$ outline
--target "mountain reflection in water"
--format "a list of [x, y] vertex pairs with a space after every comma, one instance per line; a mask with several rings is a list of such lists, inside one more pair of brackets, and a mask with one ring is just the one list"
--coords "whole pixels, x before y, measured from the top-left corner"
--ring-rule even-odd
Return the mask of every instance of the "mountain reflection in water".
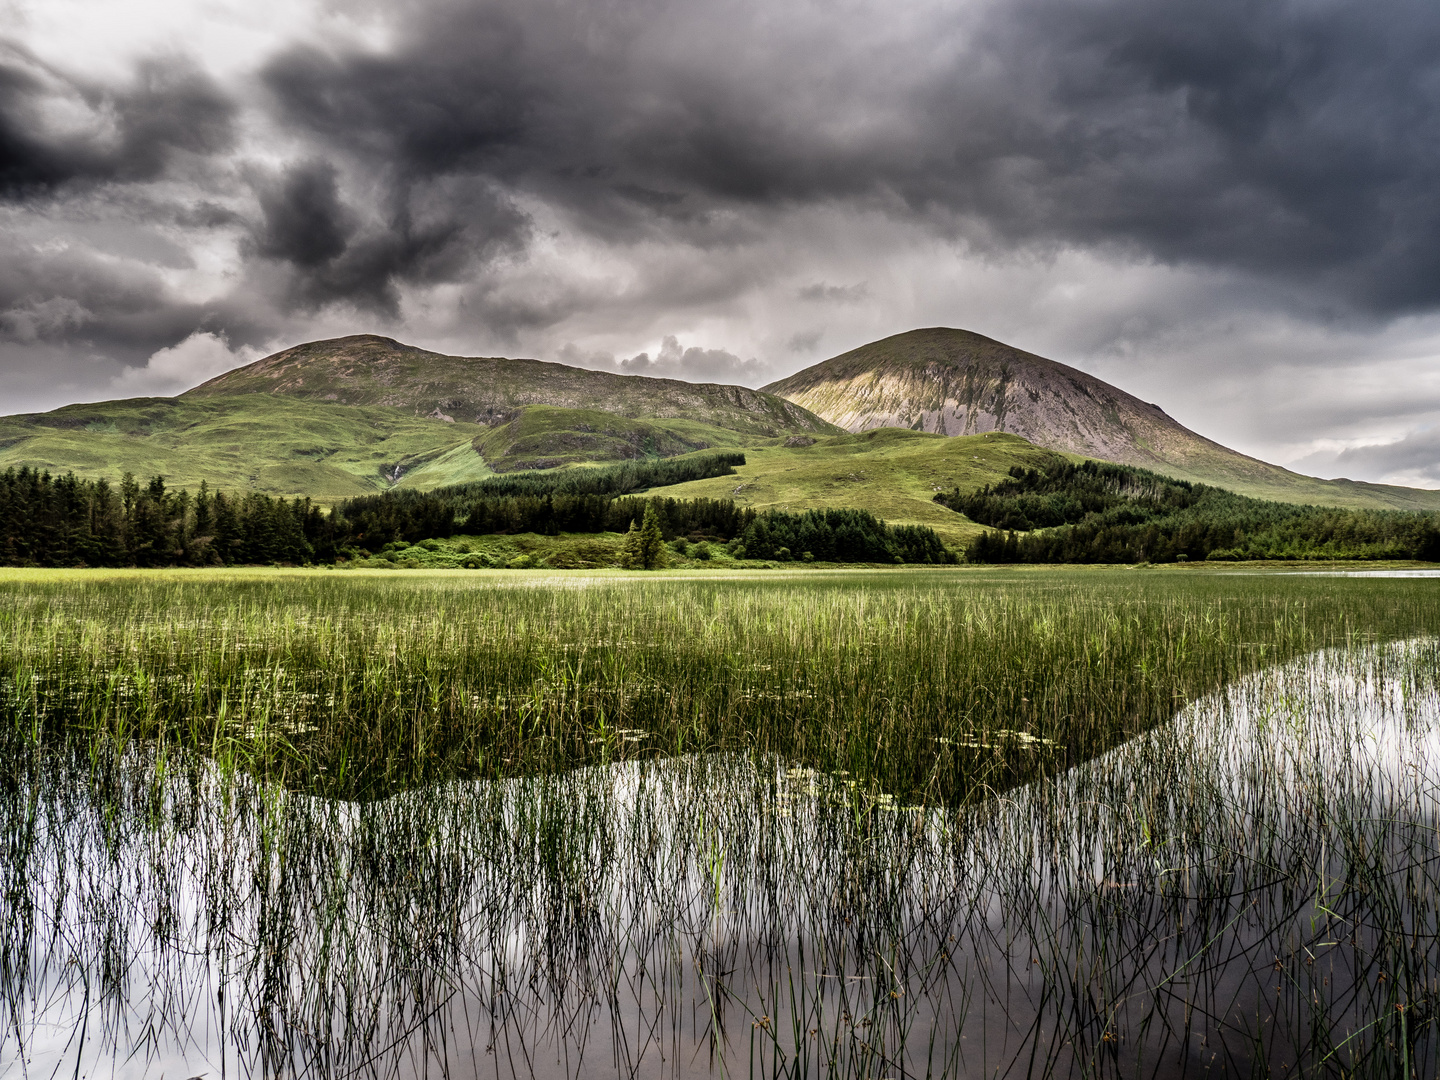
[[1251, 677], [1111, 752], [1058, 775], [962, 808], [908, 807], [849, 778], [770, 758], [708, 755], [598, 767], [540, 779], [446, 784], [362, 804], [317, 799], [219, 772], [203, 761], [34, 750], [4, 785], [0, 1075], [711, 1076], [1170, 1075], [1258, 1073], [1437, 1075], [1434, 1018], [1440, 974], [1437, 782], [1440, 778], [1440, 645], [1424, 640], [1319, 653]]

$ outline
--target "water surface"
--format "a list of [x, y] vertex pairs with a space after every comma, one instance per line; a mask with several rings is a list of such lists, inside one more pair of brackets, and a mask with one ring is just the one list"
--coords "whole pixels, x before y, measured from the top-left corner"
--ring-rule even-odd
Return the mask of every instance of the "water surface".
[[446, 783], [360, 803], [295, 794], [193, 758], [35, 748], [4, 786], [0, 1076], [359, 1076], [1066, 1075], [1169, 1076], [1259, 1073], [1438, 1075], [1432, 1018], [1440, 988], [1440, 695], [1440, 646], [1420, 640], [1323, 652], [1247, 678], [1100, 758], [964, 808], [909, 807], [849, 776], [767, 756], [732, 753], [597, 765], [542, 779]]

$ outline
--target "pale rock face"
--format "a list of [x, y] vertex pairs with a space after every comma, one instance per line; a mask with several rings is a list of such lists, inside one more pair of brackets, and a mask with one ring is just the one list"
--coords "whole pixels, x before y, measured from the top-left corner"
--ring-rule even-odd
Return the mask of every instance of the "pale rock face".
[[1440, 493], [1344, 480], [1319, 480], [1243, 455], [1183, 427], [1161, 409], [1081, 371], [971, 332], [946, 328], [914, 330], [865, 345], [762, 388], [852, 432], [895, 426], [952, 436], [1006, 432], [1055, 451], [1143, 467], [1175, 478], [1211, 484], [1261, 498], [1326, 505], [1424, 510], [1440, 509]]
[[953, 436], [1006, 431], [1053, 450], [1183, 474], [1209, 474], [1218, 457], [1247, 474], [1272, 467], [1234, 452], [1183, 427], [1159, 408], [1081, 371], [967, 331], [933, 328], [894, 336], [824, 362], [765, 388], [852, 432], [881, 427], [902, 427]]

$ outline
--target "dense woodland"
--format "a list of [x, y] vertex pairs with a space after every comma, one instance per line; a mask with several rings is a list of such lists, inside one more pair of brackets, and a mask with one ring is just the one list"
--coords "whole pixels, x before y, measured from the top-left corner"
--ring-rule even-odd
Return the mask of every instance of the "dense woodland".
[[1058, 458], [1038, 469], [1013, 468], [1008, 480], [974, 493], [950, 492], [935, 496], [937, 501], [996, 531], [984, 533], [967, 548], [968, 561], [996, 563], [1073, 563], [1166, 562], [1191, 560], [1440, 559], [1440, 522], [1433, 514], [1293, 505], [1252, 499], [1217, 488], [1175, 480], [1133, 467], [1094, 462], [1074, 463]]
[[795, 514], [739, 508], [731, 500], [654, 498], [614, 494], [648, 483], [670, 483], [733, 471], [734, 454], [680, 462], [623, 466], [528, 476], [513, 486], [505, 478], [426, 493], [404, 491], [351, 500], [326, 513], [306, 499], [285, 500], [257, 494], [229, 495], [202, 486], [197, 493], [168, 489], [160, 477], [143, 485], [127, 474], [118, 486], [24, 469], [0, 471], [0, 564], [57, 567], [82, 566], [135, 567], [334, 563], [375, 553], [396, 542], [479, 534], [627, 532], [643, 522], [647, 508], [653, 509], [664, 538], [734, 542], [730, 549], [736, 557], [854, 562], [944, 562], [956, 559], [929, 528], [889, 527], [864, 510], [828, 510]]
[[[347, 500], [337, 507], [338, 528], [344, 544], [373, 551], [394, 540], [415, 541], [457, 534], [596, 532], [623, 532], [644, 516], [644, 501], [622, 497], [650, 488], [734, 473], [734, 466], [746, 463], [741, 453], [715, 453], [680, 459], [623, 463], [612, 466], [505, 475], [429, 491], [399, 490]], [[728, 539], [740, 534], [751, 520], [730, 501], [666, 499], [662, 513], [669, 537], [699, 533]]]
[[143, 486], [127, 473], [118, 485], [14, 468], [0, 472], [0, 563], [8, 565], [60, 567], [72, 566], [147, 567], [313, 562], [334, 550], [331, 517], [305, 499], [283, 500], [257, 494], [231, 495], [210, 492], [204, 483], [197, 493], [169, 490], [158, 476]]

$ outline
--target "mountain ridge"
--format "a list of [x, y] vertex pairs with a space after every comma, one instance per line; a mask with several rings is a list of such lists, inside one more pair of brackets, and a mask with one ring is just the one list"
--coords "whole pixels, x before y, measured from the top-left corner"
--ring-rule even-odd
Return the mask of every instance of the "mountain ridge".
[[714, 425], [748, 435], [771, 437], [794, 432], [834, 433], [833, 426], [781, 397], [745, 387], [626, 375], [525, 358], [451, 356], [409, 346], [380, 335], [364, 334], [304, 343], [213, 378], [180, 396], [202, 397], [243, 393], [270, 393], [355, 405], [386, 405], [441, 419], [458, 419], [491, 427], [509, 422], [520, 408], [540, 406], [607, 412], [630, 419], [680, 419]]
[[[1075, 369], [971, 332], [932, 327], [881, 339], [756, 390], [590, 370], [537, 360], [445, 356], [372, 334], [306, 342], [217, 377], [178, 397], [70, 405], [49, 413], [0, 418], [0, 466], [21, 465], [86, 476], [161, 475], [182, 486], [198, 484], [331, 499], [397, 487], [435, 487], [498, 472], [682, 455], [696, 450], [742, 448], [754, 456], [731, 495], [747, 504], [789, 506], [796, 501], [880, 509], [922, 522], [934, 509], [917, 505], [941, 486], [988, 481], [1005, 455], [1030, 453], [1001, 443], [998, 433], [1035, 449], [1118, 462], [1271, 500], [1359, 508], [1440, 511], [1440, 492], [1304, 476], [1235, 452], [1182, 426], [1159, 407]], [[979, 436], [973, 456], [945, 443], [967, 431]]]

